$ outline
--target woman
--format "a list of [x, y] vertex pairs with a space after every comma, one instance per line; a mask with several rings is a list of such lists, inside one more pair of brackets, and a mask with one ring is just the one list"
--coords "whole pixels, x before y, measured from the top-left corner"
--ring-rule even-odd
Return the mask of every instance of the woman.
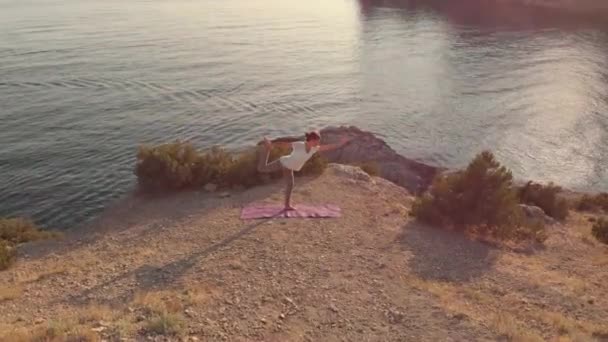
[[[316, 152], [327, 151], [339, 148], [346, 144], [350, 140], [346, 138], [342, 138], [339, 144], [323, 145], [320, 144], [321, 137], [319, 131], [313, 131], [305, 134], [305, 142], [299, 141], [294, 142], [276, 141], [271, 141], [264, 137], [262, 149], [261, 147], [258, 163], [258, 172], [271, 173], [282, 171], [287, 183], [285, 194], [285, 210], [296, 210], [291, 205], [291, 196], [294, 184], [294, 171], [300, 171], [304, 165]], [[281, 147], [291, 147], [291, 154], [282, 157], [272, 162], [268, 163], [270, 152], [273, 145]]]

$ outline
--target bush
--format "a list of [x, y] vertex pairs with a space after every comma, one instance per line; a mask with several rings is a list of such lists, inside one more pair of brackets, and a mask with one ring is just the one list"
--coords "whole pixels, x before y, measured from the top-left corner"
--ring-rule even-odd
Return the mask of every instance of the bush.
[[16, 255], [15, 246], [18, 244], [38, 240], [52, 238], [58, 235], [55, 233], [39, 230], [35, 224], [29, 220], [21, 218], [0, 218], [0, 270], [6, 269], [14, 262]]
[[203, 163], [203, 157], [190, 143], [177, 142], [150, 147], [146, 145], [140, 146], [137, 155], [137, 163], [135, 171], [138, 179], [139, 185], [146, 189], [180, 189], [193, 186], [197, 182], [204, 182], [203, 175], [205, 171]]
[[559, 220], [563, 220], [569, 215], [569, 208], [567, 200], [563, 198], [560, 198], [558, 194], [562, 191], [561, 187], [557, 186], [552, 183], [546, 185], [530, 182], [528, 182], [525, 186], [521, 187], [518, 192], [518, 196], [521, 203], [537, 206], [541, 208], [548, 215]]
[[15, 249], [11, 246], [5, 241], [4, 240], [0, 240], [0, 270], [4, 270], [10, 267], [14, 262], [16, 255]]
[[459, 229], [474, 228], [483, 233], [490, 233], [497, 237], [508, 239], [520, 239], [540, 236], [545, 227], [537, 224], [526, 226], [522, 225], [522, 211], [518, 204], [517, 195], [512, 183], [512, 175], [510, 171], [498, 163], [491, 152], [485, 151], [475, 157], [465, 170], [447, 175], [437, 177], [433, 182], [428, 192], [424, 194], [415, 201], [412, 210], [413, 216], [422, 221], [435, 225], [447, 225]]
[[183, 317], [177, 314], [173, 313], [162, 312], [148, 320], [144, 328], [147, 333], [162, 335], [182, 335], [184, 331], [184, 326], [185, 326]]
[[608, 244], [608, 220], [603, 218], [600, 218], [600, 219], [596, 221], [592, 227], [592, 235], [599, 241]]
[[[258, 154], [256, 149], [252, 149], [239, 154], [232, 154], [219, 147], [215, 147], [204, 153], [199, 152], [189, 143], [179, 142], [154, 146], [141, 146], [138, 151], [135, 171], [141, 190], [178, 190], [201, 187], [208, 183], [212, 183], [224, 187], [241, 186], [250, 187], [264, 183], [265, 177], [276, 178], [280, 177], [281, 173], [266, 175], [260, 174], [257, 170]], [[327, 162], [320, 155], [315, 154], [297, 175], [313, 175], [320, 174], [326, 168]], [[274, 148], [271, 152], [270, 160], [274, 160], [290, 151], [286, 149]]]
[[32, 221], [21, 218], [0, 218], [0, 240], [3, 240], [11, 244], [17, 244], [32, 241], [50, 238], [56, 236], [53, 233], [39, 230], [37, 226]]
[[601, 193], [594, 196], [584, 195], [579, 201], [577, 205], [577, 210], [584, 211], [592, 211], [603, 210], [604, 212], [608, 212], [608, 193]]

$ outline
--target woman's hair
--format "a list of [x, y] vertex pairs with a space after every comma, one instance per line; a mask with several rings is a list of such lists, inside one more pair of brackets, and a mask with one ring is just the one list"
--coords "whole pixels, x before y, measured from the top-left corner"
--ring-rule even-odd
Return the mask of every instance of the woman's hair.
[[313, 131], [305, 133], [305, 137], [306, 141], [315, 140], [320, 140], [321, 137], [319, 132], [317, 131]]

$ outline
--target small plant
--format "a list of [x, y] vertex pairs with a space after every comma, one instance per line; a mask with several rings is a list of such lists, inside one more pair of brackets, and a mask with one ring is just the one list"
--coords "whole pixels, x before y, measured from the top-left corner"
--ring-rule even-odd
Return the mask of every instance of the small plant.
[[307, 162], [304, 166], [300, 172], [296, 173], [297, 176], [311, 176], [320, 175], [326, 168], [328, 163], [326, 159], [319, 154], [314, 154]]
[[593, 196], [589, 195], [584, 195], [579, 201], [577, 205], [577, 210], [582, 211], [597, 211], [601, 210], [608, 213], [608, 193], [601, 193]]
[[147, 333], [161, 335], [182, 335], [185, 327], [184, 320], [182, 316], [174, 313], [163, 312], [154, 316], [145, 323], [144, 329]]
[[34, 223], [29, 220], [21, 218], [0, 218], [0, 270], [6, 269], [15, 261], [16, 255], [16, 246], [21, 243], [55, 237], [59, 234], [39, 230]]
[[601, 218], [595, 222], [592, 227], [592, 235], [599, 241], [603, 243], [608, 244], [608, 219], [602, 218]]
[[10, 330], [0, 331], [0, 341], [23, 342], [53, 342], [57, 341], [66, 342], [100, 342], [102, 340], [98, 333], [92, 330], [90, 326], [77, 324], [71, 316], [63, 316], [39, 325], [24, 327], [15, 327]]
[[194, 175], [195, 170], [202, 173], [202, 157], [191, 144], [177, 141], [179, 142], [164, 144], [156, 146], [148, 146], [144, 145], [139, 147], [137, 155], [137, 164], [135, 170], [140, 186], [146, 189], [180, 189], [194, 185], [194, 181], [205, 182], [200, 175]]
[[428, 192], [416, 200], [412, 209], [412, 215], [420, 220], [434, 225], [449, 226], [460, 229], [473, 228], [481, 233], [488, 233], [504, 239], [520, 239], [533, 237], [538, 240], [543, 240], [544, 226], [536, 224], [527, 226], [523, 224], [522, 214], [512, 182], [512, 175], [510, 171], [499, 163], [491, 152], [485, 151], [476, 156], [464, 171], [436, 177]]
[[548, 215], [559, 220], [565, 220], [569, 213], [569, 209], [567, 200], [563, 198], [560, 198], [558, 194], [562, 191], [561, 187], [557, 186], [552, 183], [545, 185], [529, 182], [527, 184], [519, 189], [518, 194], [519, 200], [523, 203], [540, 207]]
[[0, 270], [4, 270], [8, 268], [14, 263], [16, 255], [15, 249], [9, 245], [6, 241], [2, 240], [0, 240]]
[[11, 244], [17, 244], [32, 241], [50, 238], [56, 235], [50, 232], [40, 230], [32, 221], [21, 218], [0, 218], [0, 240], [3, 240]]

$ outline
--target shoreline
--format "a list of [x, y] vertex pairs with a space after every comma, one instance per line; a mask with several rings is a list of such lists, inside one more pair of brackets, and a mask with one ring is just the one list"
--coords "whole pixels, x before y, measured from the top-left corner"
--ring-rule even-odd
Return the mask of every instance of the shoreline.
[[[329, 126], [320, 130], [322, 134], [322, 142], [330, 144], [338, 142], [341, 136], [347, 136], [355, 139], [341, 150], [322, 153], [329, 163], [348, 165], [355, 165], [367, 162], [376, 163], [379, 168], [379, 176], [405, 189], [414, 195], [423, 193], [430, 185], [435, 176], [459, 171], [464, 168], [449, 168], [427, 163], [410, 158], [396, 151], [383, 139], [369, 131], [363, 130], [355, 126]], [[135, 179], [133, 184], [125, 190], [123, 194], [109, 201], [94, 214], [70, 226], [60, 227], [49, 226], [38, 224], [46, 230], [70, 231], [85, 228], [95, 224], [98, 218], [110, 209], [131, 201], [142, 196], [137, 187], [137, 182]], [[570, 200], [576, 200], [585, 195], [597, 195], [605, 191], [594, 191], [578, 190], [562, 186], [561, 184], [553, 183], [562, 188], [561, 195]], [[548, 184], [549, 182], [520, 178], [513, 178], [513, 185], [520, 187], [530, 181], [542, 184]], [[253, 146], [247, 146], [231, 152], [237, 154], [246, 151]], [[277, 138], [302, 138], [294, 136], [281, 136]], [[195, 192], [200, 190], [191, 190]]]
[[[52, 332], [61, 336], [92, 336], [91, 340], [122, 338], [126, 341], [153, 340], [219, 341], [228, 339], [254, 341], [308, 341], [346, 339], [353, 340], [498, 340], [505, 336], [534, 335], [532, 341], [551, 340], [567, 331], [570, 336], [608, 337], [606, 287], [601, 271], [608, 263], [606, 248], [592, 238], [587, 214], [576, 213], [563, 224], [551, 226], [544, 248], [503, 248], [469, 238], [459, 232], [425, 226], [409, 216], [415, 198], [404, 188], [353, 167], [332, 166], [318, 177], [303, 177], [295, 191], [295, 202], [340, 204], [343, 215], [337, 219], [282, 219], [241, 221], [239, 208], [250, 203], [280, 203], [283, 185], [275, 182], [232, 193], [230, 197], [203, 191], [192, 191], [151, 198], [133, 198], [108, 209], [90, 228], [65, 234], [64, 239], [23, 245], [16, 265], [0, 274], [0, 339], [19, 341], [18, 336], [44, 335], [59, 321], [65, 323]], [[168, 328], [158, 329], [158, 319], [164, 319]]]

